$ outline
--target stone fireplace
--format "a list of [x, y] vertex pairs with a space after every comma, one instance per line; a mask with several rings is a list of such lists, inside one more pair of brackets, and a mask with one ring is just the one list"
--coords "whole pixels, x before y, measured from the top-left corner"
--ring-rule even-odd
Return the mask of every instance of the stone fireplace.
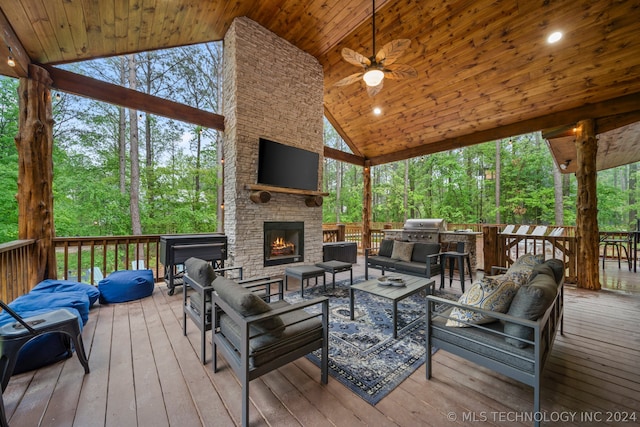
[[[322, 261], [322, 207], [305, 205], [305, 195], [286, 190], [270, 192], [271, 198], [265, 203], [255, 202], [250, 199], [252, 192], [249, 187], [257, 184], [259, 140], [263, 138], [283, 144], [319, 153], [318, 183], [322, 182], [323, 149], [323, 71], [317, 60], [246, 17], [235, 18], [224, 40], [223, 77], [223, 114], [225, 118], [225, 129], [223, 142], [224, 160], [224, 231], [228, 239], [228, 265], [243, 266], [246, 276], [268, 275], [273, 276], [281, 274], [290, 263], [314, 263]], [[296, 240], [298, 255], [287, 255], [287, 265], [277, 256], [267, 262], [265, 258], [265, 228], [272, 223], [296, 223], [302, 226], [295, 236], [281, 236]], [[286, 234], [291, 232], [285, 228]]]

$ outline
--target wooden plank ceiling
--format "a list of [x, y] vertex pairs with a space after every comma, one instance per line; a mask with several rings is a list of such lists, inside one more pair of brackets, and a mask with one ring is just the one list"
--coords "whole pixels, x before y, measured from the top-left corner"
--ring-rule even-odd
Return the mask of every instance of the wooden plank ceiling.
[[[412, 43], [397, 62], [414, 66], [419, 77], [405, 80], [385, 80], [383, 91], [370, 99], [362, 82], [339, 87], [333, 84], [359, 69], [343, 60], [340, 53], [344, 46], [371, 57], [372, 53], [371, 1], [367, 0], [240, 0], [232, 1], [154, 0], [0, 0], [0, 26], [4, 42], [0, 48], [0, 55], [19, 57], [18, 67], [10, 68], [0, 60], [0, 74], [17, 77], [24, 71], [24, 61], [52, 65], [87, 59], [221, 40], [235, 17], [246, 16], [317, 58], [325, 70], [325, 113], [355, 154], [345, 159], [378, 164], [549, 128], [570, 127], [578, 120], [590, 118], [614, 122], [619, 115], [635, 115], [640, 109], [640, 1], [568, 0], [472, 0], [442, 1], [380, 0], [376, 2], [376, 48], [394, 39], [409, 38]], [[616, 138], [632, 135], [622, 149], [640, 152], [635, 131], [617, 134]], [[555, 29], [565, 32], [560, 42], [548, 45], [545, 38]], [[373, 107], [380, 107], [382, 114], [373, 115]]]

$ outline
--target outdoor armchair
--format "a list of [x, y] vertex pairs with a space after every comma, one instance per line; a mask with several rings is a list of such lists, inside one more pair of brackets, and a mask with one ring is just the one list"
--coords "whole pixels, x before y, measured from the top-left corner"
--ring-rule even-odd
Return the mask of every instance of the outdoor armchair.
[[321, 382], [326, 385], [328, 378], [328, 321], [329, 309], [328, 298], [320, 297], [292, 304], [282, 300], [271, 303], [267, 303], [247, 289], [223, 277], [218, 277], [213, 283], [215, 292], [211, 295], [215, 313], [220, 310], [221, 315], [213, 317], [212, 337], [213, 369], [217, 373], [217, 351], [221, 354], [235, 373], [242, 385], [242, 425], [247, 427], [249, 415], [249, 382], [254, 379], [291, 362], [317, 349], [321, 349]]
[[[223, 275], [234, 271], [241, 280], [243, 273], [242, 267], [230, 267], [214, 270], [210, 262], [196, 258], [190, 258], [185, 261], [185, 267], [183, 297], [183, 335], [187, 336], [187, 318], [191, 319], [200, 332], [201, 356], [201, 363], [206, 364], [206, 332], [210, 330], [212, 326], [211, 315], [212, 311], [211, 296], [213, 289], [211, 284], [217, 275]], [[242, 286], [253, 289], [258, 293], [260, 297], [268, 301], [277, 295], [281, 300], [283, 293], [283, 279], [271, 279], [267, 277], [257, 277], [238, 281]], [[271, 285], [277, 285], [277, 293], [273, 293]], [[193, 292], [188, 292], [189, 288]]]

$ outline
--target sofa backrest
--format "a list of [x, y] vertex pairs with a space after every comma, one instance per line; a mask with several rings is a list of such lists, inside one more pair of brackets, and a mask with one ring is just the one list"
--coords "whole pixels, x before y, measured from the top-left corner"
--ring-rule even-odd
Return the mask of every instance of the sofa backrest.
[[[415, 262], [426, 263], [427, 257], [429, 255], [436, 254], [440, 252], [440, 243], [431, 243], [415, 242], [414, 246], [411, 259]], [[432, 257], [431, 260], [431, 264], [436, 264], [438, 261], [438, 257]]]
[[383, 239], [380, 244], [379, 250], [378, 253], [379, 256], [391, 257], [393, 249], [393, 245], [394, 241], [393, 239]]

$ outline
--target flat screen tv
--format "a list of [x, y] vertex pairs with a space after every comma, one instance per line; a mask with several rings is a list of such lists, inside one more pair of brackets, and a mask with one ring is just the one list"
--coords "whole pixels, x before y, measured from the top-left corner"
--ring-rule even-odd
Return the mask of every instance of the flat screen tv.
[[258, 184], [297, 189], [317, 191], [318, 187], [319, 154], [306, 150], [282, 144], [262, 138], [259, 139]]

